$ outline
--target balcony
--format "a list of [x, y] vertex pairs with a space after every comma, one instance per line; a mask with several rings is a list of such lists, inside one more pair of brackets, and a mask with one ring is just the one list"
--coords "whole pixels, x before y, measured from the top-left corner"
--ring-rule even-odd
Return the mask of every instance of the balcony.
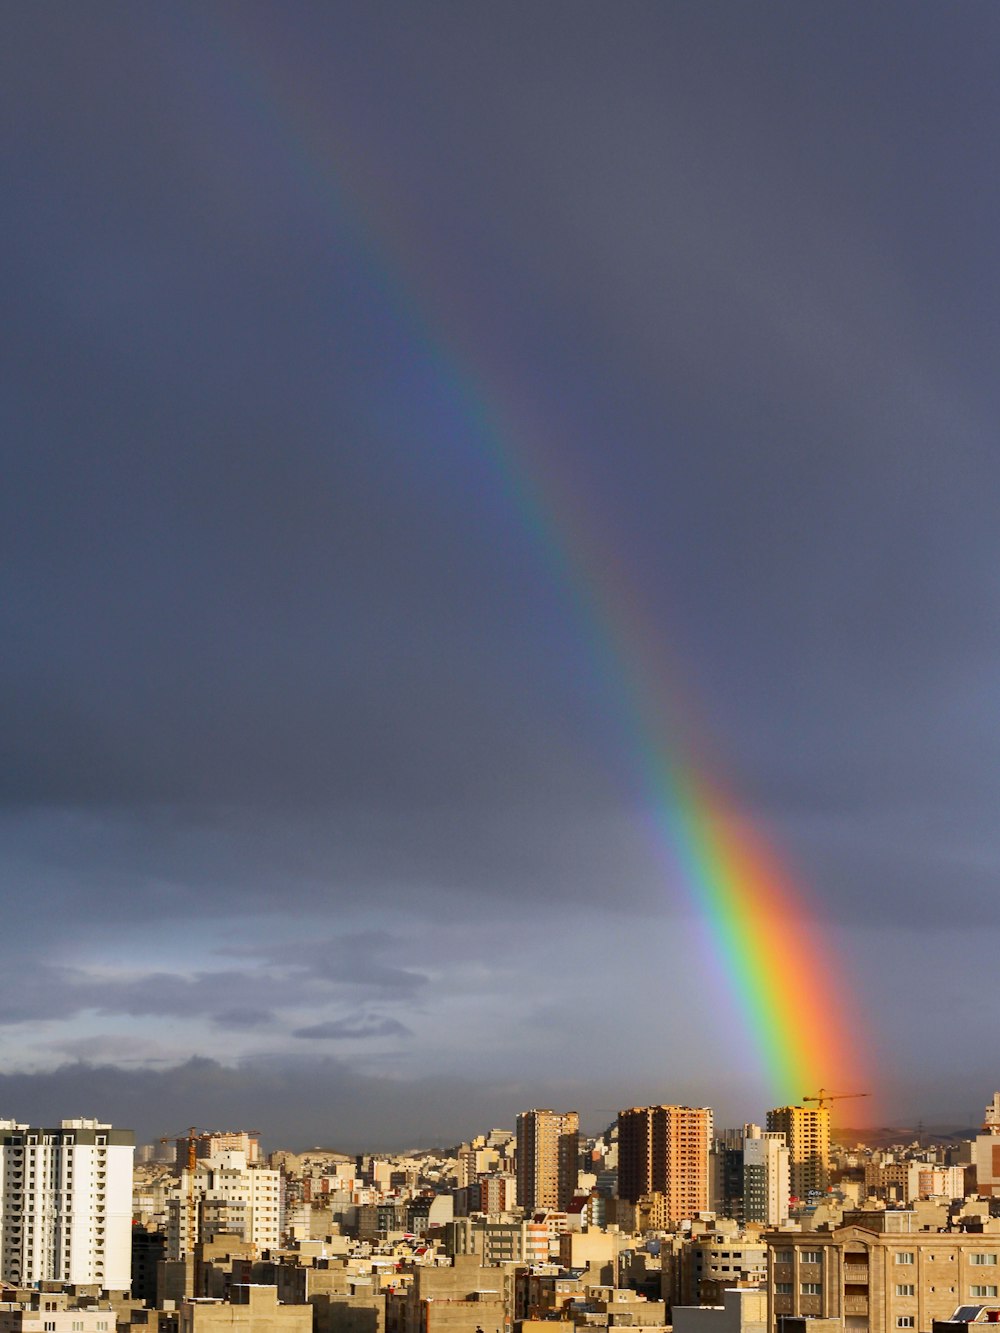
[[869, 1312], [869, 1302], [867, 1296], [853, 1295], [845, 1295], [844, 1300], [844, 1316], [863, 1316], [867, 1317]]
[[843, 1273], [845, 1283], [853, 1283], [867, 1285], [869, 1281], [869, 1268], [867, 1264], [845, 1263]]

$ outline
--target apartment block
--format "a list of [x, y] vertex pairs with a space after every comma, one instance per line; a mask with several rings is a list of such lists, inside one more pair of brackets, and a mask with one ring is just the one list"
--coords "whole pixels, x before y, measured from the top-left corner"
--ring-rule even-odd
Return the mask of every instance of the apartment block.
[[[243, 1152], [249, 1165], [260, 1161], [260, 1137], [258, 1131], [223, 1131], [221, 1132], [205, 1132], [194, 1136], [194, 1141], [196, 1157], [200, 1159], [212, 1158], [223, 1152]], [[180, 1137], [175, 1142], [176, 1153], [175, 1161], [178, 1170], [185, 1168], [188, 1160], [189, 1142], [188, 1137]]]
[[789, 1154], [784, 1133], [764, 1131], [756, 1124], [746, 1124], [741, 1131], [730, 1130], [714, 1143], [710, 1156], [711, 1208], [720, 1216], [732, 1218], [739, 1222], [756, 1222], [771, 1226], [780, 1226], [788, 1219], [790, 1187]]
[[803, 1201], [819, 1193], [825, 1193], [829, 1185], [830, 1171], [830, 1113], [827, 1107], [807, 1108], [796, 1104], [770, 1110], [767, 1115], [767, 1132], [784, 1134], [789, 1156], [790, 1191], [793, 1198]]
[[35, 1127], [9, 1120], [0, 1121], [0, 1277], [4, 1282], [25, 1286], [47, 1281], [79, 1285], [93, 1285], [113, 1291], [128, 1291], [131, 1278], [131, 1214], [134, 1135], [92, 1119], [66, 1119], [56, 1127]]
[[981, 1134], [975, 1139], [973, 1147], [973, 1163], [975, 1167], [976, 1183], [976, 1192], [985, 1197], [1000, 1196], [1000, 1092], [995, 1092], [991, 1103], [986, 1108]]
[[965, 1192], [965, 1170], [958, 1166], [943, 1166], [921, 1161], [904, 1161], [899, 1163], [865, 1164], [865, 1193], [871, 1197], [908, 1205], [920, 1199], [934, 1198], [961, 1199]]
[[194, 1171], [183, 1169], [176, 1194], [169, 1200], [167, 1234], [167, 1258], [176, 1259], [193, 1254], [196, 1245], [223, 1233], [237, 1235], [260, 1250], [278, 1247], [281, 1233], [280, 1204], [280, 1172], [249, 1163], [243, 1151], [222, 1151], [214, 1156], [197, 1161]]
[[772, 1226], [779, 1226], [786, 1222], [789, 1214], [790, 1176], [790, 1155], [784, 1133], [763, 1131], [757, 1124], [744, 1125], [743, 1149], [743, 1218], [746, 1223], [754, 1222]]
[[774, 1332], [783, 1316], [841, 1321], [845, 1333], [899, 1333], [903, 1330], [928, 1330], [935, 1320], [949, 1320], [958, 1305], [996, 1301], [1000, 1295], [1000, 1234], [949, 1231], [910, 1231], [914, 1215], [902, 1210], [890, 1210], [881, 1216], [882, 1232], [851, 1224], [832, 1231], [766, 1233], [764, 1238], [768, 1251], [767, 1283], [769, 1328]]
[[29, 1301], [21, 1302], [12, 1301], [0, 1302], [0, 1333], [116, 1333], [116, 1314], [110, 1303], [91, 1299], [85, 1302], [72, 1301], [65, 1293], [33, 1292]]
[[709, 1151], [712, 1135], [712, 1113], [710, 1108], [661, 1105], [624, 1109], [618, 1113], [618, 1196], [636, 1205], [643, 1196], [661, 1194], [666, 1218], [674, 1223], [709, 1208]]
[[517, 1204], [528, 1212], [543, 1209], [566, 1209], [575, 1194], [577, 1182], [579, 1145], [579, 1118], [576, 1112], [558, 1113], [550, 1109], [532, 1109], [517, 1116], [516, 1133], [517, 1140], [516, 1159]]
[[283, 1305], [279, 1303], [275, 1286], [242, 1285], [233, 1287], [228, 1301], [208, 1299], [185, 1300], [179, 1310], [178, 1333], [313, 1333], [313, 1311], [310, 1305]]

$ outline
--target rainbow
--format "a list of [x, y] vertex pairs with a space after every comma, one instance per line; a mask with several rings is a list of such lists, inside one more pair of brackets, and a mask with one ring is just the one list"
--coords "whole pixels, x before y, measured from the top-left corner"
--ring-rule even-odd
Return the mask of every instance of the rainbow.
[[[301, 84], [279, 66], [272, 48], [241, 26], [239, 10], [223, 22], [218, 11], [202, 11], [197, 41], [216, 58], [216, 73], [263, 133], [274, 135], [340, 224], [351, 232], [362, 277], [415, 349], [436, 394], [447, 398], [453, 419], [489, 462], [495, 486], [535, 540], [547, 569], [573, 608], [592, 663], [633, 760], [633, 777], [653, 829], [654, 849], [670, 884], [680, 883], [709, 937], [711, 952], [774, 1105], [796, 1102], [825, 1084], [839, 1088], [863, 1076], [857, 1023], [842, 968], [816, 933], [806, 889], [793, 880], [768, 842], [727, 792], [690, 725], [694, 710], [657, 646], [661, 632], [646, 619], [612, 542], [594, 543], [595, 518], [547, 454], [541, 429], [517, 416], [516, 396], [505, 391], [496, 368], [470, 365], [440, 323], [431, 327], [426, 313], [438, 303], [420, 297], [414, 275], [401, 273], [404, 246], [366, 195], [345, 143], [334, 144], [329, 123], [305, 99]], [[189, 44], [193, 35], [187, 26], [176, 38]], [[161, 8], [150, 21], [172, 22]]]

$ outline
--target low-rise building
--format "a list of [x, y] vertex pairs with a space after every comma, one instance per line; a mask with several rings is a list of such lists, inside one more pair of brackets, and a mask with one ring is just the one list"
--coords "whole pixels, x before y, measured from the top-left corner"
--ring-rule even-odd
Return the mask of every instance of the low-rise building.
[[248, 1285], [232, 1287], [229, 1301], [203, 1298], [184, 1301], [179, 1310], [178, 1333], [312, 1333], [313, 1313], [309, 1305], [284, 1305], [279, 1303], [276, 1288], [272, 1286]]
[[990, 1302], [1000, 1297], [1000, 1235], [951, 1231], [911, 1231], [912, 1213], [892, 1210], [868, 1216], [881, 1230], [851, 1224], [831, 1231], [773, 1232], [764, 1236], [768, 1254], [767, 1284], [769, 1329], [776, 1330], [782, 1317], [840, 1320], [845, 1333], [897, 1333], [901, 1330], [929, 1330], [934, 1320], [949, 1320], [957, 1305]]

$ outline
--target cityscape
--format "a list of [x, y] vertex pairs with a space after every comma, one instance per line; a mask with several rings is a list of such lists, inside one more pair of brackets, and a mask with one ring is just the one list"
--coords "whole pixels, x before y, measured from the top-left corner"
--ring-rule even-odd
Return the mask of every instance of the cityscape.
[[720, 1131], [709, 1107], [662, 1105], [624, 1108], [598, 1136], [582, 1135], [577, 1112], [534, 1107], [519, 1114], [513, 1129], [491, 1128], [445, 1150], [349, 1154], [329, 1148], [263, 1150], [261, 1130], [189, 1130], [136, 1148], [132, 1131], [93, 1119], [64, 1119], [55, 1127], [0, 1121], [2, 1325], [14, 1333], [396, 1333], [546, 1333], [622, 1329], [651, 1333], [883, 1333], [901, 1329], [967, 1333], [970, 1325], [1000, 1321], [1000, 1092], [995, 1092], [974, 1138], [921, 1135], [908, 1142], [849, 1143], [830, 1126], [834, 1103], [862, 1095], [821, 1090], [799, 1104], [771, 1108], [761, 1123]]
[[3, 169], [0, 533], [0, 1333], [971, 1333], [1000, 1321], [1000, 1049], [990, 959], [1000, 952], [1000, 3], [979, 0], [6, 0], [0, 55], [0, 159]]

